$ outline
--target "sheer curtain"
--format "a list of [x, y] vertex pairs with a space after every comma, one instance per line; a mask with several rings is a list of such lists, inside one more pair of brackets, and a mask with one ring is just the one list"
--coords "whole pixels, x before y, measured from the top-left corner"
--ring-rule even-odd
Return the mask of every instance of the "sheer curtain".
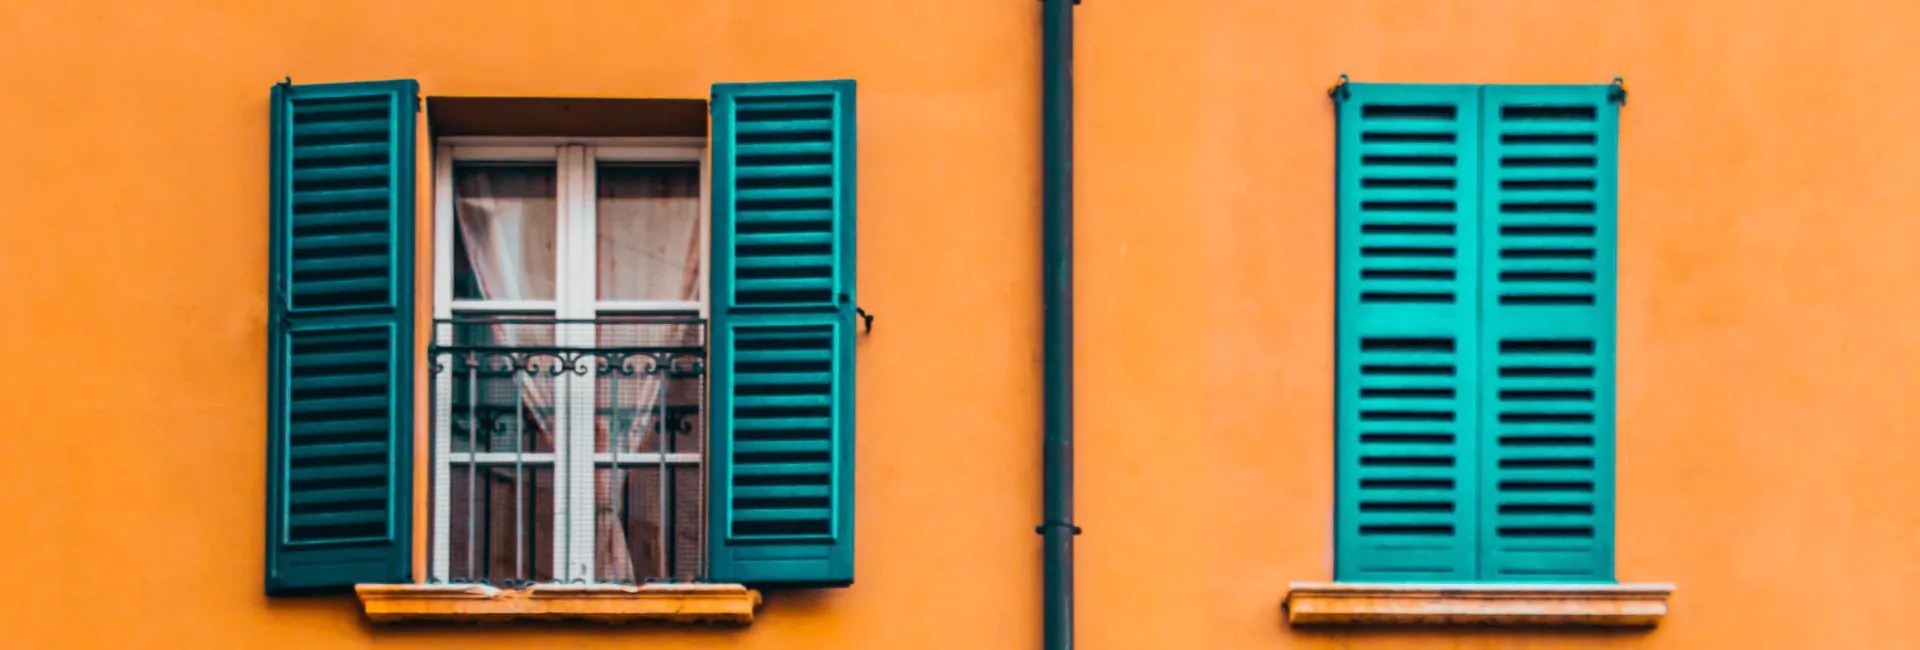
[[687, 165], [602, 165], [597, 176], [597, 297], [604, 300], [698, 301], [702, 294], [700, 269], [702, 264], [698, 167]]
[[455, 209], [461, 270], [456, 275], [455, 298], [489, 300], [554, 300], [557, 263], [557, 211], [556, 175], [552, 167], [512, 166], [465, 167], [459, 170]]
[[[701, 278], [702, 253], [698, 168], [691, 165], [601, 165], [596, 174], [597, 297], [601, 300], [634, 301], [698, 301], [702, 295]], [[659, 468], [596, 471], [596, 529], [599, 541], [596, 566], [601, 580], [625, 582], [673, 575], [675, 567], [662, 567], [661, 527], [697, 528], [698, 517], [676, 516], [675, 521], [693, 521], [674, 527], [662, 511]], [[677, 447], [661, 409], [697, 404], [703, 387], [700, 379], [669, 380], [657, 375], [634, 375], [609, 392], [612, 405], [632, 415], [615, 420], [603, 417], [597, 423], [600, 444], [610, 451], [667, 453], [700, 450]], [[601, 327], [601, 344], [612, 346], [696, 346], [704, 334], [696, 324], [649, 324]], [[675, 530], [675, 536], [701, 533], [697, 530]]]
[[[552, 300], [555, 295], [557, 227], [556, 173], [552, 167], [482, 165], [462, 168], [456, 173], [455, 227], [456, 231], [455, 298], [465, 300]], [[510, 469], [486, 470], [485, 520], [467, 526], [486, 526], [485, 578], [496, 581], [505, 576], [536, 581], [553, 579], [551, 561], [553, 480], [551, 469], [517, 473]], [[506, 377], [487, 378], [479, 388], [493, 407], [511, 407], [519, 400], [525, 417], [511, 427], [486, 427], [484, 451], [554, 451], [555, 382], [552, 377], [513, 372]], [[549, 346], [555, 343], [553, 325], [535, 322], [462, 326], [454, 334], [457, 343], [508, 346]], [[479, 578], [475, 567], [467, 567], [470, 577]]]

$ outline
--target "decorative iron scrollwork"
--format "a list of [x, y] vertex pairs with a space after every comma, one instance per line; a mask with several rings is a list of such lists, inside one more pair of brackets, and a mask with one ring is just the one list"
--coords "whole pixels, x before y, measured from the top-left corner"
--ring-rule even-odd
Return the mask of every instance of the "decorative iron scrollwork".
[[[609, 349], [564, 349], [522, 350], [502, 348], [471, 348], [441, 347], [434, 350], [433, 373], [438, 374], [451, 371], [457, 375], [473, 372], [490, 378], [517, 375], [536, 377], [557, 377], [570, 374], [578, 376], [601, 376], [691, 378], [703, 376], [705, 371], [704, 351], [689, 351], [677, 349], [649, 350]], [[451, 365], [444, 361], [442, 357], [451, 357]]]

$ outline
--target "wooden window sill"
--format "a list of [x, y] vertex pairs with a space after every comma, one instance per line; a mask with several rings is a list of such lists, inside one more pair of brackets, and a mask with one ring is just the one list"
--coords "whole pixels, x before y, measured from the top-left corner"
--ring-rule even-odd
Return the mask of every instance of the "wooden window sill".
[[680, 623], [707, 623], [750, 624], [761, 601], [760, 593], [736, 584], [652, 584], [643, 586], [551, 584], [518, 589], [500, 589], [485, 585], [361, 584], [355, 590], [369, 619], [374, 622], [425, 621], [491, 622], [518, 619], [549, 620], [586, 620], [615, 623], [637, 621]]
[[1283, 605], [1289, 624], [1304, 626], [1453, 625], [1500, 626], [1654, 627], [1666, 615], [1673, 585], [1662, 583], [1602, 585], [1514, 584], [1409, 584], [1309, 583], [1294, 583]]

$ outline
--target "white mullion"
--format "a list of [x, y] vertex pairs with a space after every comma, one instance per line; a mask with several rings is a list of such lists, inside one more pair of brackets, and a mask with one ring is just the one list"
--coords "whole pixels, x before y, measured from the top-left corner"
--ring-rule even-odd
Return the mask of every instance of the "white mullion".
[[[572, 247], [567, 258], [570, 269], [570, 317], [587, 321], [574, 324], [574, 346], [591, 349], [597, 344], [596, 329], [590, 320], [595, 316], [591, 302], [596, 292], [595, 275], [595, 223], [592, 207], [593, 179], [591, 162], [586, 147], [571, 145], [566, 148], [572, 168], [570, 218]], [[591, 455], [595, 446], [595, 376], [575, 374], [576, 385], [570, 396], [580, 416], [572, 431], [577, 453], [572, 459], [572, 470], [576, 478], [574, 506], [570, 515], [576, 534], [575, 556], [576, 580], [594, 581], [597, 574], [596, 555], [598, 531], [595, 527], [597, 510], [596, 475]]]
[[440, 143], [452, 145], [463, 150], [483, 150], [502, 149], [519, 150], [535, 147], [544, 147], [550, 150], [559, 147], [578, 145], [612, 150], [635, 149], [659, 150], [664, 149], [702, 149], [707, 145], [705, 136], [653, 137], [579, 137], [555, 136], [551, 137], [531, 136], [444, 136], [436, 139]]
[[[700, 340], [710, 349], [711, 338], [716, 335], [711, 326], [712, 285], [710, 281], [714, 259], [712, 247], [712, 172], [714, 146], [703, 147], [699, 167], [699, 225], [701, 236], [698, 253], [702, 256], [697, 287], [700, 306], [699, 314], [706, 331]], [[712, 498], [711, 493], [707, 492], [709, 463], [703, 458], [697, 465], [698, 480], [702, 487], [696, 531], [702, 564], [698, 575], [705, 575], [712, 562], [706, 550]], [[705, 421], [698, 429], [707, 439], [701, 441], [701, 456], [712, 449], [710, 422], [712, 403], [710, 386], [707, 386], [701, 404], [701, 416]], [[711, 368], [710, 354], [702, 354], [703, 367]], [[711, 374], [701, 377], [703, 383], [710, 381]], [[663, 521], [662, 528], [669, 524]]]
[[[563, 326], [566, 347], [591, 348], [596, 344], [595, 329], [590, 320], [594, 315], [595, 238], [592, 205], [592, 168], [586, 148], [575, 145], [561, 149], [563, 197], [561, 201], [562, 242], [560, 275], [565, 279], [560, 290], [560, 318], [576, 321]], [[565, 394], [571, 417], [566, 429], [570, 449], [565, 457], [568, 486], [568, 507], [562, 515], [568, 534], [564, 576], [569, 580], [594, 581], [595, 575], [595, 476], [593, 458], [595, 424], [594, 377], [571, 372], [564, 377], [568, 383]]]
[[452, 312], [534, 312], [551, 313], [558, 311], [559, 302], [551, 300], [504, 300], [462, 299], [451, 301], [450, 307]]
[[[451, 530], [451, 434], [452, 407], [450, 398], [453, 388], [453, 354], [437, 354], [433, 366], [438, 370], [434, 377], [435, 401], [433, 443], [433, 545], [429, 580], [435, 582], [447, 582], [450, 576]], [[435, 341], [441, 345], [451, 344], [450, 327], [436, 326]]]
[[434, 319], [451, 318], [454, 236], [453, 218], [454, 204], [452, 177], [454, 160], [452, 147], [439, 146], [435, 162], [434, 202], [435, 206], [434, 225]]
[[598, 293], [597, 264], [596, 173], [596, 161], [593, 149], [578, 145], [568, 147], [576, 166], [574, 188], [576, 194], [573, 209], [576, 237], [571, 257], [575, 279], [572, 305], [580, 312], [580, 317], [590, 319], [596, 315], [594, 305]]
[[471, 463], [483, 466], [509, 466], [518, 463], [528, 463], [552, 466], [557, 460], [558, 456], [552, 453], [540, 452], [459, 452], [450, 454], [449, 460], [453, 463]]
[[703, 149], [699, 164], [699, 213], [700, 243], [697, 249], [702, 258], [699, 268], [699, 277], [697, 286], [699, 291], [700, 317], [704, 319], [710, 318], [709, 309], [711, 298], [710, 270], [713, 262], [711, 251], [710, 184], [711, 148]]
[[[591, 441], [581, 444], [579, 432], [583, 426], [590, 431], [592, 424], [591, 404], [584, 411], [576, 398], [581, 377], [569, 371], [561, 376], [556, 385], [556, 397], [562, 402], [558, 410], [566, 413], [557, 441], [564, 440], [565, 448], [555, 460], [555, 474], [565, 478], [564, 486], [556, 489], [555, 529], [565, 531], [564, 543], [555, 545], [554, 576], [560, 580], [581, 580], [591, 576], [593, 540], [591, 528], [574, 525], [583, 502], [579, 493], [583, 486], [591, 494], [591, 476], [581, 477], [577, 456], [592, 451]], [[573, 308], [572, 287], [578, 282], [577, 265], [570, 263], [577, 229], [575, 204], [579, 171], [574, 162], [574, 148], [556, 145], [555, 150], [559, 196], [556, 202], [558, 234], [556, 238], [557, 319], [578, 319], [577, 310]], [[555, 343], [562, 348], [579, 345], [577, 324], [567, 323], [557, 327]]]
[[452, 157], [463, 160], [477, 160], [498, 162], [547, 161], [556, 160], [556, 153], [559, 148], [551, 145], [541, 146], [481, 146], [456, 144], [450, 148]]
[[[575, 416], [571, 395], [572, 373], [563, 373], [555, 378], [556, 449], [554, 527], [558, 540], [553, 546], [552, 573], [556, 580], [564, 581], [574, 579], [571, 561], [574, 533], [569, 517], [574, 479], [569, 459], [574, 450], [572, 429]], [[555, 284], [556, 318], [563, 319], [570, 317], [567, 307], [568, 275], [567, 255], [569, 251], [569, 208], [572, 199], [571, 184], [571, 168], [565, 147], [557, 147], [556, 152], [556, 227]], [[563, 323], [555, 326], [554, 345], [566, 348], [571, 342], [570, 326]]]
[[702, 301], [652, 300], [616, 300], [612, 301], [596, 301], [595, 306], [596, 316], [603, 313], [689, 312], [700, 312], [703, 307]]
[[556, 201], [556, 224], [558, 231], [556, 237], [555, 274], [556, 282], [554, 294], [558, 318], [564, 319], [573, 318], [571, 288], [575, 281], [572, 276], [576, 267], [569, 258], [573, 254], [574, 220], [575, 184], [577, 180], [577, 170], [573, 163], [572, 147], [559, 147], [556, 156], [556, 182], [558, 195]]
[[595, 158], [613, 161], [636, 162], [698, 162], [703, 154], [704, 146], [641, 145], [603, 144], [592, 147]]
[[[663, 454], [656, 452], [625, 452], [618, 454], [618, 463], [626, 469], [635, 469], [642, 464], [658, 465], [663, 461], [670, 465], [693, 465], [701, 462], [701, 454], [694, 452], [674, 452]], [[606, 465], [610, 468], [616, 458], [611, 453], [593, 453], [593, 460], [596, 465]], [[631, 465], [636, 467], [626, 467]]]
[[[451, 493], [451, 418], [452, 354], [437, 354], [433, 360], [434, 368], [440, 369], [433, 375], [434, 405], [432, 510], [433, 514], [429, 577], [430, 582], [447, 582], [450, 576]], [[441, 146], [436, 150], [434, 189], [434, 260], [433, 317], [436, 321], [452, 317], [453, 211], [452, 178], [453, 157], [451, 147]], [[451, 327], [433, 326], [435, 344], [451, 345]]]

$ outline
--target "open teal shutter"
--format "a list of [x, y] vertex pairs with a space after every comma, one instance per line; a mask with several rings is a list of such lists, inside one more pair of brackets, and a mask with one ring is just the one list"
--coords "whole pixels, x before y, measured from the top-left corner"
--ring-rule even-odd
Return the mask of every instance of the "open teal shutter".
[[709, 575], [715, 581], [771, 585], [843, 586], [853, 579], [855, 231], [855, 89], [853, 81], [716, 84], [712, 99], [712, 436]]
[[1481, 374], [1486, 406], [1481, 415], [1482, 436], [1480, 534], [1483, 581], [1506, 582], [1607, 582], [1613, 580], [1613, 487], [1617, 108], [1609, 99], [1607, 86], [1488, 86], [1483, 98], [1483, 237]]
[[270, 594], [347, 587], [360, 582], [399, 582], [409, 578], [411, 542], [412, 386], [415, 111], [417, 87], [412, 80], [324, 85], [277, 85], [272, 90], [271, 199], [266, 587]]
[[1443, 582], [1470, 581], [1476, 576], [1474, 510], [1479, 341], [1477, 334], [1479, 115], [1477, 87], [1350, 84], [1338, 110], [1337, 496], [1336, 519], [1336, 580], [1360, 582], [1405, 581]]

